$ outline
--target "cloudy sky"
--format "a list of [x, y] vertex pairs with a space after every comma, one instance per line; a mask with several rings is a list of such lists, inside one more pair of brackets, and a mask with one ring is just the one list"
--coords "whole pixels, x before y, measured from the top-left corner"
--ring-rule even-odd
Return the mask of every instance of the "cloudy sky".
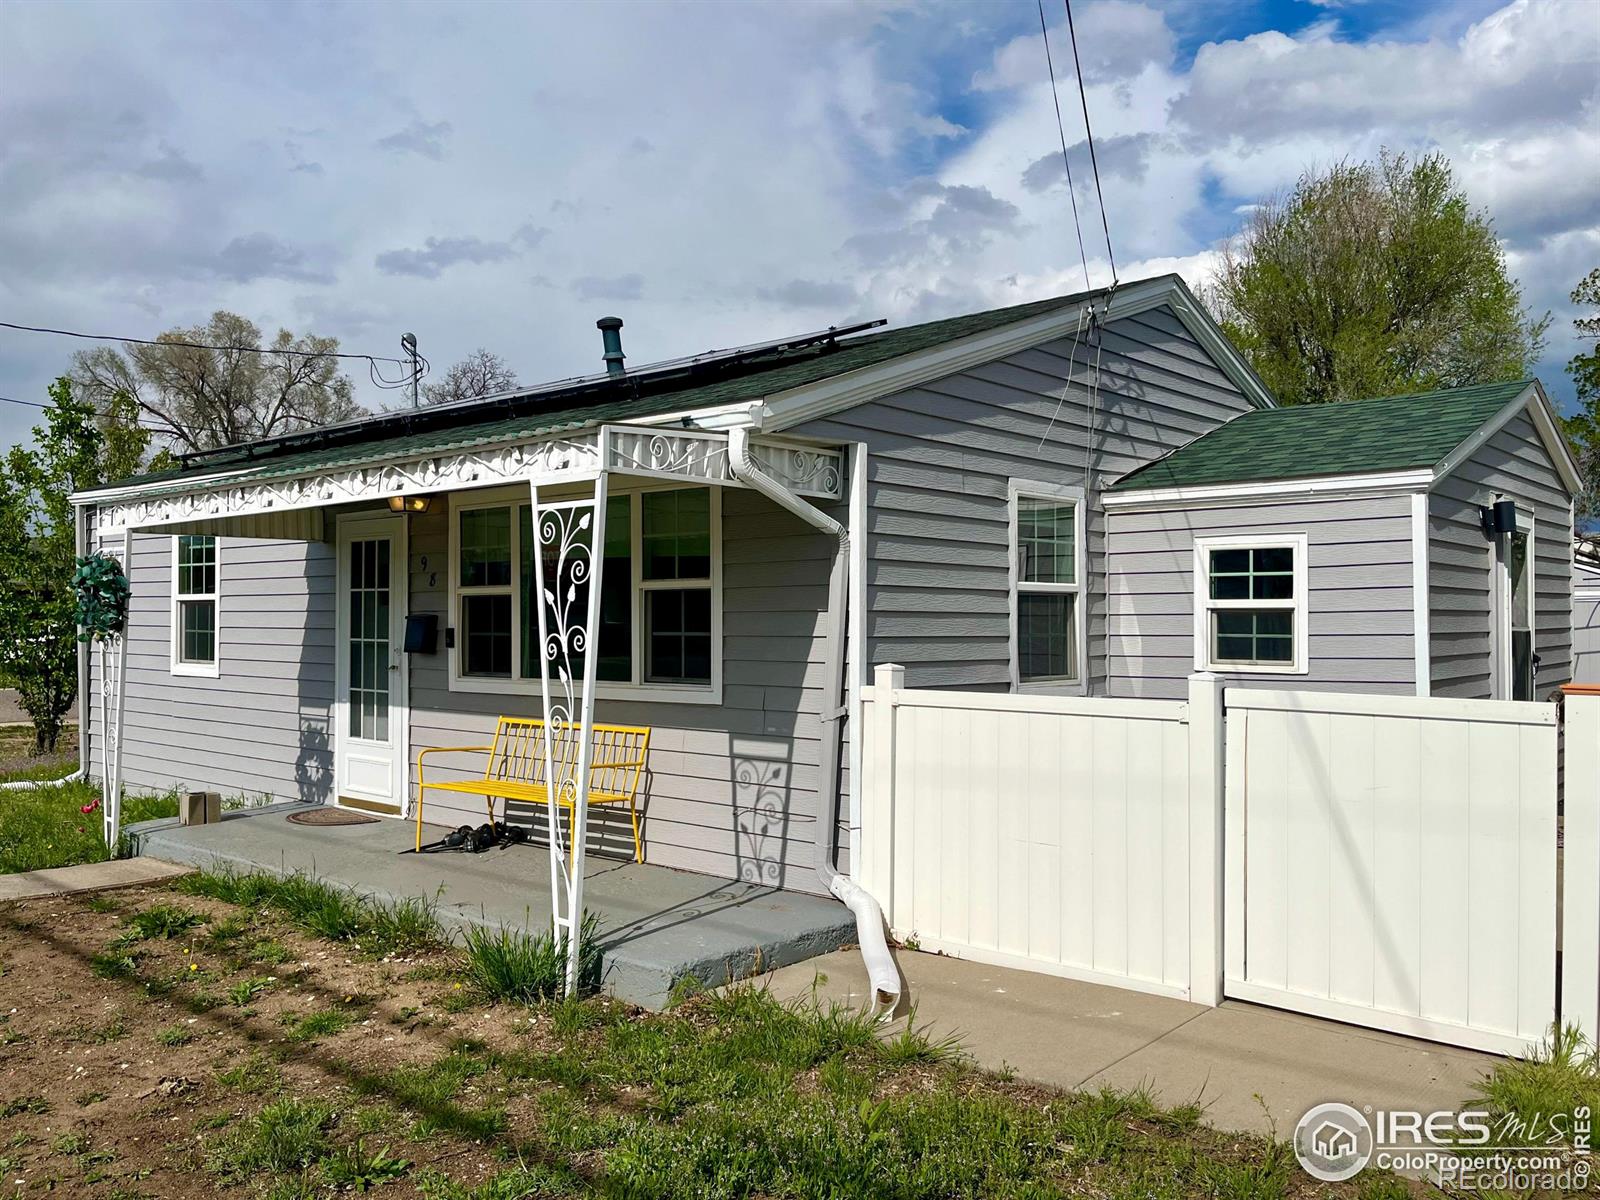
[[[1034, 1], [696, 4], [38, 3], [0, 0], [0, 320], [143, 337], [230, 308], [263, 325], [337, 336], [346, 349], [391, 355], [408, 329], [438, 369], [481, 344], [503, 355], [526, 383], [599, 369], [598, 316], [620, 314], [632, 363], [878, 316], [904, 322], [1067, 292], [1083, 285]], [[1075, 14], [1113, 244], [1122, 278], [1175, 269], [1196, 282], [1244, 207], [1312, 166], [1392, 149], [1447, 152], [1474, 202], [1489, 209], [1530, 303], [1557, 316], [1542, 376], [1557, 396], [1571, 395], [1561, 364], [1573, 353], [1566, 293], [1600, 258], [1600, 0], [1192, 0], [1076, 0]], [[75, 344], [0, 330], [0, 396], [39, 401]], [[1083, 133], [1060, 0], [1045, 4], [1077, 179]], [[1079, 187], [1090, 278], [1110, 278], [1094, 197]], [[38, 412], [0, 402], [0, 446], [25, 436]], [[393, 402], [358, 379], [364, 403]]]

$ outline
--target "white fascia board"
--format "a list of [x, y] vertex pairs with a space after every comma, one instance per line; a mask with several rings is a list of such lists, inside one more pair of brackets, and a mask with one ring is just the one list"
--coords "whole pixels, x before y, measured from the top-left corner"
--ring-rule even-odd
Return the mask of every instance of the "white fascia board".
[[1330, 498], [1388, 493], [1405, 494], [1428, 489], [1435, 476], [1430, 469], [1241, 483], [1160, 488], [1104, 493], [1100, 500], [1107, 509], [1151, 509], [1252, 502], [1264, 499], [1291, 499], [1299, 497]]
[[[70, 494], [68, 498], [73, 505], [85, 505], [136, 496], [145, 492], [173, 486], [180, 481], [171, 479], [165, 479], [131, 486], [94, 488]], [[192, 484], [196, 486], [207, 486], [243, 475], [255, 467], [248, 467], [183, 478], [181, 482], [185, 488]]]
[[736, 427], [754, 428], [756, 413], [760, 406], [761, 401], [741, 401], [735, 403], [712, 407], [682, 410], [669, 413], [629, 419], [628, 424], [643, 426], [685, 425], [690, 428], [721, 431]]
[[[1073, 334], [1086, 310], [1101, 298], [1097, 295], [1074, 305], [814, 383], [770, 395], [756, 414], [756, 427], [772, 433], [839, 412], [882, 396], [953, 374]], [[1109, 322], [1166, 304], [1211, 352], [1219, 365], [1258, 407], [1275, 407], [1273, 400], [1235, 352], [1220, 353], [1215, 347], [1227, 342], [1177, 277], [1165, 276], [1115, 290], [1102, 317]]]
[[1230, 378], [1258, 408], [1276, 408], [1278, 404], [1261, 379], [1206, 311], [1181, 278], [1174, 276], [1175, 290], [1180, 298], [1171, 303], [1174, 311], [1186, 328], [1202, 345]]
[[1482, 425], [1438, 464], [1435, 469], [1436, 481], [1444, 479], [1460, 467], [1521, 412], [1527, 412], [1570, 495], [1576, 495], [1582, 491], [1581, 475], [1571, 451], [1559, 429], [1553, 410], [1539, 383], [1535, 380], [1493, 417]]

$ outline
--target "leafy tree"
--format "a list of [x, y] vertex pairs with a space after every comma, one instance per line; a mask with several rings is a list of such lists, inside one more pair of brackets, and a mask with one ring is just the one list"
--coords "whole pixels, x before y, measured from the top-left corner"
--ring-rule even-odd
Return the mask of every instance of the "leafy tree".
[[101, 411], [122, 394], [162, 426], [159, 431], [178, 452], [208, 449], [354, 418], [366, 413], [353, 399], [352, 381], [339, 368], [337, 339], [307, 335], [296, 337], [282, 328], [266, 347], [259, 327], [239, 315], [218, 310], [204, 327], [171, 330], [158, 336], [155, 345], [126, 343], [121, 351], [106, 346], [74, 355], [72, 379], [80, 391]]
[[452, 365], [438, 383], [424, 385], [422, 392], [423, 403], [438, 404], [482, 397], [515, 388], [518, 382], [515, 374], [499, 356], [480, 347], [464, 359]]
[[0, 464], [0, 665], [20, 692], [22, 706], [35, 724], [35, 752], [53, 752], [77, 690], [76, 599], [72, 584], [76, 552], [75, 526], [70, 494], [105, 482], [109, 474], [125, 475], [142, 461], [150, 434], [128, 418], [131, 400], [116, 401], [108, 414], [98, 414], [91, 404], [74, 396], [71, 381], [63, 376], [50, 387], [44, 426], [34, 428], [34, 447], [14, 446]]
[[1317, 403], [1516, 378], [1529, 374], [1540, 353], [1549, 317], [1531, 318], [1486, 214], [1471, 209], [1447, 159], [1436, 154], [1416, 159], [1384, 151], [1377, 163], [1338, 164], [1322, 174], [1306, 172], [1289, 194], [1262, 202], [1227, 248], [1206, 296], [1224, 329], [1282, 403]]
[[1575, 305], [1591, 309], [1589, 315], [1577, 317], [1573, 323], [1577, 336], [1593, 343], [1587, 351], [1575, 355], [1565, 368], [1576, 384], [1577, 413], [1564, 421], [1566, 431], [1576, 450], [1585, 483], [1585, 493], [1579, 500], [1580, 513], [1592, 517], [1600, 517], [1600, 267], [1589, 273], [1569, 295]]

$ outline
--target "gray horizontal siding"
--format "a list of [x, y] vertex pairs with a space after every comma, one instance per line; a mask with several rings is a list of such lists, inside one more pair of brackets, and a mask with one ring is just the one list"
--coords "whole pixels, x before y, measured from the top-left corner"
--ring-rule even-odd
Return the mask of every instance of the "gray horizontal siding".
[[1498, 496], [1514, 500], [1521, 511], [1535, 514], [1535, 652], [1540, 656], [1535, 695], [1540, 696], [1572, 678], [1572, 531], [1570, 498], [1529, 416], [1520, 413], [1434, 488], [1429, 504], [1431, 689], [1435, 695], [1469, 698], [1495, 698], [1494, 667], [1493, 547], [1481, 532], [1478, 509]]
[[[171, 673], [172, 537], [166, 534], [137, 534], [133, 537], [123, 749], [124, 777], [131, 790], [163, 791], [173, 787], [219, 791], [226, 795], [324, 801], [333, 793], [329, 719], [333, 696], [334, 554], [327, 543], [238, 538], [218, 539], [219, 614], [218, 635], [220, 673], [216, 679]], [[90, 704], [90, 742], [96, 774], [101, 733], [98, 704]], [[120, 550], [121, 535], [105, 542], [107, 549]]]
[[[596, 721], [652, 727], [649, 767], [640, 795], [641, 824], [647, 862], [814, 892], [822, 890], [813, 865], [822, 710], [826, 693], [822, 633], [833, 542], [754, 492], [730, 487], [723, 492], [723, 704], [719, 706], [620, 701], [597, 701]], [[449, 690], [447, 658], [444, 654], [411, 660], [411, 752], [425, 747], [489, 742], [498, 715], [538, 716], [539, 696], [482, 694]], [[410, 519], [411, 613], [436, 613], [449, 625], [444, 569], [424, 573], [415, 565], [423, 555], [436, 565], [447, 562], [447, 511], [441, 506]], [[625, 811], [596, 807], [591, 813], [592, 849], [632, 856], [631, 833]], [[429, 821], [480, 823], [485, 811], [475, 798], [434, 794], [426, 805]], [[429, 777], [462, 778], [482, 769], [480, 756], [473, 759], [429, 759]], [[545, 810], [513, 807], [512, 818], [542, 827]]]
[[1182, 698], [1195, 662], [1193, 548], [1195, 537], [1278, 533], [1308, 535], [1308, 675], [1227, 674], [1231, 682], [1262, 687], [1415, 693], [1413, 634], [1410, 498], [1403, 496], [1355, 500], [1319, 500], [1132, 512], [1111, 511], [1109, 551], [1108, 694], [1152, 698]]
[[[1009, 684], [1008, 482], [1013, 478], [1082, 487], [1089, 465], [1089, 649], [1091, 686], [1104, 690], [1106, 607], [1102, 561], [1106, 527], [1096, 497], [1100, 484], [1165, 453], [1251, 407], [1170, 310], [1164, 307], [1110, 323], [1099, 348], [1068, 337], [808, 423], [794, 432], [831, 441], [865, 443], [868, 449], [867, 661], [871, 665], [893, 662], [905, 665], [908, 686], [1004, 690]], [[1098, 360], [1099, 384], [1092, 449], [1086, 388]]]

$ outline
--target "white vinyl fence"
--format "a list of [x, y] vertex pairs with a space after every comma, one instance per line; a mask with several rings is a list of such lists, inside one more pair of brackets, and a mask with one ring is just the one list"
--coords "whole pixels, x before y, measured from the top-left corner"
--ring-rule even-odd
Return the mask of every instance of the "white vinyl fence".
[[894, 934], [932, 951], [1213, 1004], [1228, 996], [1495, 1052], [1522, 1053], [1560, 1018], [1600, 1035], [1600, 695], [1566, 697], [1564, 902], [1558, 907], [1558, 725], [1555, 705], [1253, 690], [1194, 675], [1186, 703], [904, 689], [900, 667], [880, 667], [863, 695], [860, 883], [879, 900]]
[[1232, 689], [1227, 692], [1226, 993], [1231, 996], [1493, 1051], [1515, 1053], [1545, 1035], [1555, 1017], [1557, 734], [1555, 705]]
[[[1179, 702], [1064, 698], [904, 689], [899, 667], [881, 667], [874, 688], [865, 689], [861, 882], [880, 900], [891, 928], [926, 949], [1172, 996], [1191, 995], [1191, 776], [1190, 705]], [[1196, 822], [1214, 838], [1215, 815]]]

